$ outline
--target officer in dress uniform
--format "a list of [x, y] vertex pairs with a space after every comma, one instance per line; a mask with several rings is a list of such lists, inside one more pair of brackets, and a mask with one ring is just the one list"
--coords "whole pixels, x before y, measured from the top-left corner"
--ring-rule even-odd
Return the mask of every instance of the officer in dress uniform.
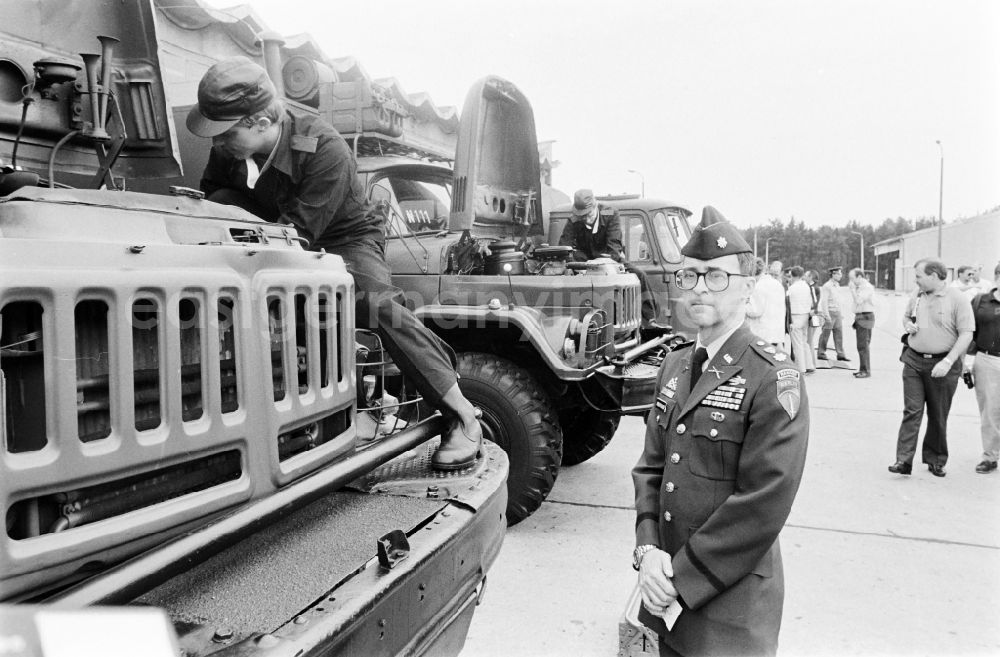
[[745, 304], [754, 287], [752, 250], [737, 230], [715, 208], [705, 207], [700, 225], [682, 250], [685, 267], [677, 272], [677, 286], [685, 290], [683, 301], [700, 330], [696, 341], [668, 354], [659, 373], [655, 406], [648, 417], [644, 450], [632, 473], [636, 492], [636, 546], [633, 558], [643, 602], [639, 619], [660, 635], [660, 655], [773, 655], [776, 651], [783, 604], [783, 574], [778, 535], [789, 513], [804, 469], [809, 424], [807, 399], [801, 376], [787, 354], [754, 335], [744, 323]]

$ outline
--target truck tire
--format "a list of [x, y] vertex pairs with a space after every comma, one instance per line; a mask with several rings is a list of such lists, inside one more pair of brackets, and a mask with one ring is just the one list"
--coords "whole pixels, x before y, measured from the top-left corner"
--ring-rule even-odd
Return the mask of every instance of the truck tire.
[[562, 465], [569, 466], [580, 464], [602, 451], [617, 431], [621, 415], [616, 412], [599, 411], [589, 407], [582, 409], [577, 407], [566, 409], [559, 414], [564, 436]]
[[543, 388], [528, 371], [511, 361], [488, 353], [466, 352], [458, 354], [459, 388], [471, 403], [481, 408], [484, 437], [496, 443], [507, 453], [509, 460], [507, 519], [508, 525], [515, 525], [537, 509], [550, 491], [557, 476], [562, 456], [562, 435], [549, 399]]

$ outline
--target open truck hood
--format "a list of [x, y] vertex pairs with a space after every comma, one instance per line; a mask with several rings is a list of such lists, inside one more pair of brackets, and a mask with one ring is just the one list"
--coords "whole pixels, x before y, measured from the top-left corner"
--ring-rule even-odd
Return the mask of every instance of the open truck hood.
[[526, 97], [511, 83], [496, 76], [489, 76], [476, 82], [467, 95], [461, 116], [454, 168], [454, 189], [448, 228], [455, 231], [470, 230], [477, 236], [488, 235], [515, 237], [543, 234], [538, 148], [532, 108]]

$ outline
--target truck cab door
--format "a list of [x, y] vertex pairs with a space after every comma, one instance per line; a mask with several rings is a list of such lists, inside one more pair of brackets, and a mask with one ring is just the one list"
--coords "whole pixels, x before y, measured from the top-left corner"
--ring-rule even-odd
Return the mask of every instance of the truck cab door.
[[658, 249], [661, 267], [657, 272], [658, 276], [655, 284], [651, 275], [650, 286], [656, 285], [657, 296], [668, 315], [668, 322], [676, 332], [693, 336], [697, 330], [687, 317], [687, 313], [678, 312], [682, 292], [675, 284], [674, 274], [682, 266], [683, 260], [681, 249], [691, 236], [691, 231], [688, 219], [690, 212], [682, 207], [666, 207], [648, 213], [644, 216], [647, 221], [646, 230], [650, 238], [650, 243]]
[[670, 311], [668, 302], [669, 296], [669, 277], [661, 254], [656, 243], [656, 233], [650, 230], [651, 225], [647, 213], [640, 211], [619, 211], [622, 225], [625, 260], [632, 269], [642, 271], [646, 276], [651, 292], [658, 302], [660, 313], [656, 321], [669, 324]]

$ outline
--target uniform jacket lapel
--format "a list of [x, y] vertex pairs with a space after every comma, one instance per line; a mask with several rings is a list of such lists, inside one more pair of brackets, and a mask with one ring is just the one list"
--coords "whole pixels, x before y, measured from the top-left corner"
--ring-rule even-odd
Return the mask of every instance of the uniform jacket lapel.
[[[743, 325], [733, 333], [711, 360], [707, 363], [706, 368], [693, 390], [686, 390], [690, 383], [690, 372], [694, 349], [687, 355], [684, 370], [685, 387], [687, 394], [686, 398], [681, 408], [679, 417], [682, 417], [691, 411], [710, 393], [736, 375], [743, 369], [740, 362], [753, 337], [747, 327]], [[734, 364], [726, 364], [725, 357], [728, 353]]]

